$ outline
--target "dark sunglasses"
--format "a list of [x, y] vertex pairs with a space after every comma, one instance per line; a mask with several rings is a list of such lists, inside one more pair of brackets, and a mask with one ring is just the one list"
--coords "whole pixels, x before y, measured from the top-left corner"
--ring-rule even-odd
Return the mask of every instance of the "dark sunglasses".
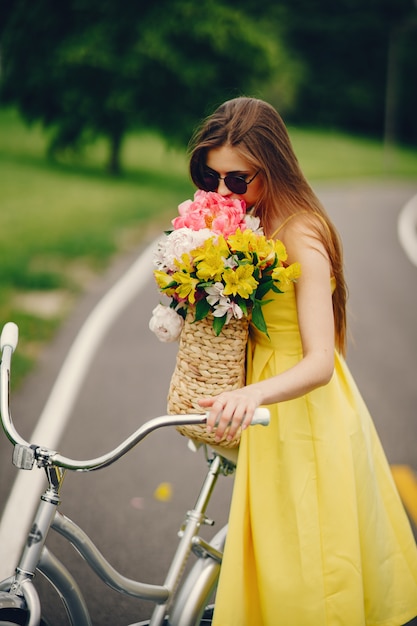
[[254, 176], [248, 181], [242, 176], [228, 174], [224, 177], [221, 177], [217, 172], [211, 171], [206, 171], [202, 173], [201, 179], [204, 189], [212, 192], [217, 191], [221, 180], [223, 180], [227, 188], [233, 193], [240, 195], [246, 194], [248, 185], [256, 178], [260, 171], [259, 169]]

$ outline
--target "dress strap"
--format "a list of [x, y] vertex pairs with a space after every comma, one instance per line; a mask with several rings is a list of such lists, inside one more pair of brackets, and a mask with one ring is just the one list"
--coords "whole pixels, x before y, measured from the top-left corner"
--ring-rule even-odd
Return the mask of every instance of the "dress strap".
[[286, 224], [295, 217], [305, 213], [307, 213], [307, 211], [302, 211], [290, 215], [284, 220], [278, 228], [274, 231], [270, 237], [272, 239], [276, 238], [275, 237]]
[[330, 235], [331, 233], [329, 226], [323, 216], [316, 212], [310, 212], [305, 210], [289, 215], [282, 223], [272, 234], [270, 238], [272, 239], [276, 237], [280, 231], [284, 226], [295, 217], [299, 216], [303, 214], [307, 214], [309, 213], [317, 217], [322, 223]]

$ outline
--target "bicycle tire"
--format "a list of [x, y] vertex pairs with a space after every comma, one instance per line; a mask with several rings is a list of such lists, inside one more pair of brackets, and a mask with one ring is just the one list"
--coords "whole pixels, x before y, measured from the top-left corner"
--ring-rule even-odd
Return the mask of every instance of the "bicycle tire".
[[211, 626], [214, 610], [214, 605], [209, 605], [211, 606], [207, 606], [200, 621], [200, 626]]
[[[28, 617], [27, 610], [25, 609], [14, 607], [9, 608], [0, 608], [0, 626], [25, 626]], [[47, 622], [41, 617], [40, 626], [49, 626]]]
[[[213, 613], [213, 598], [216, 589], [221, 566], [219, 562], [207, 555], [199, 557], [185, 579], [177, 596], [171, 608], [170, 617], [170, 625], [175, 626], [194, 626], [197, 624], [204, 626], [211, 624], [211, 620]], [[223, 551], [227, 533], [227, 524], [215, 535], [210, 544], [213, 548], [221, 552]]]
[[[213, 615], [214, 609], [214, 605], [208, 605], [205, 609], [198, 626], [211, 626], [212, 622]], [[151, 620], [146, 620], [138, 623], [132, 624], [129, 626], [149, 626]], [[163, 626], [169, 626], [169, 619], [166, 617], [162, 625]], [[2, 626], [1, 622], [0, 626]]]

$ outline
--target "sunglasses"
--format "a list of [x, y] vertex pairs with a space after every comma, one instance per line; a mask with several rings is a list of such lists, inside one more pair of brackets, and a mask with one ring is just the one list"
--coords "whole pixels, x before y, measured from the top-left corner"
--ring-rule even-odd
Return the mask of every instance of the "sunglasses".
[[217, 191], [221, 180], [223, 180], [227, 188], [233, 193], [240, 195], [246, 194], [248, 185], [256, 178], [260, 171], [259, 169], [254, 176], [249, 180], [247, 181], [244, 176], [240, 176], [231, 174], [227, 174], [225, 177], [221, 177], [217, 172], [211, 171], [206, 171], [202, 173], [201, 179], [204, 189], [212, 192]]

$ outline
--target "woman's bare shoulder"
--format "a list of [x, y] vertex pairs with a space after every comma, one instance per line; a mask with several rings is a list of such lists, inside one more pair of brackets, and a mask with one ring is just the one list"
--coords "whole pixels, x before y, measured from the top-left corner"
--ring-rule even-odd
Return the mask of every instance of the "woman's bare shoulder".
[[282, 220], [281, 222], [273, 232], [272, 237], [278, 239], [282, 240], [288, 237], [301, 236], [305, 236], [315, 238], [321, 240], [326, 237], [329, 227], [324, 217], [316, 213], [305, 211], [300, 211], [289, 216]]
[[308, 250], [317, 252], [328, 259], [326, 245], [327, 225], [323, 218], [317, 214], [306, 212], [301, 212], [295, 214], [283, 224], [276, 237], [283, 242], [287, 249], [288, 254], [291, 261], [295, 259]]

